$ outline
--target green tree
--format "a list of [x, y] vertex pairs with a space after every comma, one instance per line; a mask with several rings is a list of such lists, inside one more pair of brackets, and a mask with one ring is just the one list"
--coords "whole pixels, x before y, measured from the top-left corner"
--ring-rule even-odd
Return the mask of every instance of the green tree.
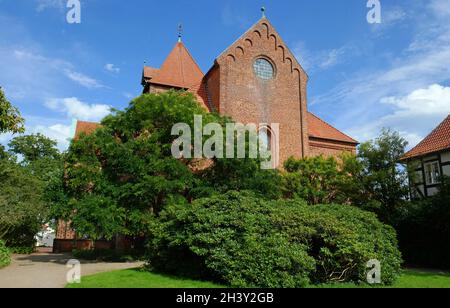
[[57, 159], [61, 156], [56, 146], [57, 142], [48, 138], [39, 133], [37, 134], [28, 135], [16, 137], [10, 141], [8, 145], [11, 152], [17, 155], [22, 155], [26, 163], [34, 162], [40, 159], [46, 158], [51, 159]]
[[362, 173], [358, 175], [363, 182], [366, 193], [364, 198], [368, 197], [379, 202], [378, 207], [373, 209], [379, 216], [381, 220], [387, 223], [393, 224], [397, 212], [406, 201], [409, 193], [408, 182], [408, 173], [406, 167], [399, 164], [400, 159], [404, 154], [408, 142], [396, 132], [389, 129], [383, 129], [380, 136], [374, 140], [361, 144], [358, 156], [363, 166]]
[[0, 239], [4, 240], [7, 246], [20, 247], [33, 247], [34, 241], [34, 236], [40, 229], [42, 225], [46, 220], [47, 208], [42, 198], [44, 189], [44, 182], [31, 174], [28, 169], [9, 160], [0, 160], [0, 192]]
[[344, 197], [340, 189], [345, 176], [346, 176], [339, 168], [337, 160], [333, 157], [326, 158], [321, 155], [316, 157], [309, 157], [299, 160], [293, 158], [289, 158], [284, 165], [286, 172], [283, 183], [284, 196], [288, 198], [298, 198], [306, 200], [310, 204], [327, 204], [339, 201], [343, 201]]
[[4, 146], [0, 144], [0, 160], [6, 159], [8, 157], [8, 153], [6, 151]]
[[56, 146], [57, 142], [39, 133], [38, 134], [28, 135], [16, 137], [9, 142], [9, 152], [13, 154], [22, 156], [24, 160], [20, 163], [27, 168], [33, 175], [44, 181], [48, 181], [53, 176], [59, 176], [63, 167], [63, 163], [61, 154]]
[[12, 132], [13, 133], [24, 133], [24, 120], [21, 116], [17, 108], [11, 105], [11, 104], [6, 98], [4, 92], [0, 87], [0, 133]]
[[[79, 233], [95, 239], [110, 238], [118, 234], [136, 238], [147, 234], [150, 220], [169, 204], [185, 204], [199, 197], [220, 193], [232, 187], [236, 189], [252, 189], [263, 194], [265, 189], [272, 189], [266, 178], [276, 175], [266, 173], [262, 174], [256, 161], [251, 159], [231, 160], [221, 159], [203, 160], [207, 167], [196, 170], [197, 159], [177, 159], [172, 156], [171, 147], [177, 136], [172, 136], [172, 127], [178, 123], [185, 123], [194, 128], [194, 115], [203, 115], [203, 124], [218, 123], [224, 126], [230, 119], [209, 113], [200, 106], [192, 94], [172, 91], [164, 94], [147, 94], [133, 100], [125, 111], [116, 111], [102, 121], [102, 127], [89, 135], [82, 136], [72, 143], [65, 159], [65, 172], [63, 181], [55, 181], [52, 189], [55, 218], [63, 218], [71, 223]], [[62, 185], [64, 194], [56, 186]], [[277, 195], [271, 191], [272, 196]]]

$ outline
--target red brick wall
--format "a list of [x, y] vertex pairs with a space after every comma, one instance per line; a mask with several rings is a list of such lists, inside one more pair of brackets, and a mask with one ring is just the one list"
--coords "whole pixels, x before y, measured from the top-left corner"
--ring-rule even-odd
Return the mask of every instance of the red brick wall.
[[172, 87], [166, 86], [154, 84], [151, 84], [148, 93], [152, 93], [156, 94], [166, 92], [174, 88]]
[[[308, 155], [309, 151], [308, 143], [307, 112], [306, 90], [308, 77], [282, 40], [267, 20], [263, 19], [260, 23], [251, 29], [217, 59], [220, 70], [220, 107], [221, 113], [232, 117], [235, 121], [243, 123], [280, 123], [279, 145], [280, 149], [280, 164], [291, 156], [298, 158]], [[254, 74], [253, 63], [259, 57], [267, 58], [275, 67], [275, 78], [266, 82]]]
[[76, 235], [73, 229], [71, 229], [70, 222], [66, 222], [62, 220], [59, 220], [57, 226], [56, 235], [56, 239], [66, 239], [64, 240], [75, 239], [76, 237]]
[[218, 66], [214, 66], [211, 70], [207, 75], [206, 78], [207, 86], [209, 97], [213, 106], [214, 110], [212, 111], [220, 112], [220, 69]]
[[348, 152], [356, 155], [356, 146], [354, 145], [343, 142], [329, 140], [325, 140], [316, 138], [310, 138], [309, 144], [310, 152], [310, 156], [317, 156], [322, 155], [327, 157], [332, 156], [338, 157], [344, 152]]

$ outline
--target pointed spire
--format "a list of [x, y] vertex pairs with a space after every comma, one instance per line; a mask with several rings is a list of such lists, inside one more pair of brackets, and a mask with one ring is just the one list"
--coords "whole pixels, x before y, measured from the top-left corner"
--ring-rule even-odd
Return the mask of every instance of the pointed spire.
[[266, 16], [266, 8], [263, 6], [261, 9], [262, 14], [262, 18], [265, 18]]
[[174, 86], [182, 88], [188, 88], [195, 84], [200, 84], [201, 80], [203, 79], [204, 75], [198, 65], [192, 57], [184, 44], [180, 43], [177, 43], [164, 62], [161, 67], [151, 81], [151, 82], [156, 84]]
[[182, 41], [182, 39], [183, 27], [181, 23], [179, 23], [178, 28], [178, 42], [181, 43]]

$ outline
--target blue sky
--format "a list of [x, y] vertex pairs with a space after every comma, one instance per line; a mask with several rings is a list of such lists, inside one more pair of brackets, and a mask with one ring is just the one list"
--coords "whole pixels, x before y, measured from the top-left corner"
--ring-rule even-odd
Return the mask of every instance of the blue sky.
[[[184, 27], [184, 41], [204, 72], [208, 70], [217, 56], [260, 18], [260, 6], [267, 6], [267, 16], [309, 74], [308, 101], [310, 110], [345, 132], [362, 141], [375, 137], [382, 127], [391, 127], [397, 130], [414, 145], [450, 113], [450, 0], [380, 0], [382, 8], [382, 24], [369, 24], [366, 19], [368, 11], [367, 0], [244, 0], [225, 0], [221, 1], [201, 0], [184, 1], [180, 0], [153, 1], [149, 0], [81, 0], [82, 10], [81, 24], [67, 24], [67, 0], [0, 0], [0, 83], [12, 103], [18, 106], [26, 120], [28, 133], [41, 132], [58, 141], [61, 148], [67, 147], [72, 118], [97, 121], [108, 112], [110, 106], [121, 109], [125, 108], [130, 100], [141, 93], [140, 79], [144, 60], [150, 66], [159, 67], [177, 41], [177, 24], [182, 22]], [[11, 135], [0, 135], [0, 143], [7, 143]]]

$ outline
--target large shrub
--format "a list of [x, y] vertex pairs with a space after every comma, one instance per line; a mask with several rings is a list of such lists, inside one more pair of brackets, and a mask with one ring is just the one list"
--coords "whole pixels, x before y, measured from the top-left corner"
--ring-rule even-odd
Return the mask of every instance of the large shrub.
[[301, 287], [310, 282], [319, 283], [334, 281], [364, 281], [366, 277], [366, 263], [373, 258], [381, 261], [383, 282], [387, 284], [393, 282], [400, 270], [401, 259], [393, 229], [380, 223], [374, 215], [348, 206], [329, 205], [325, 206], [307, 206], [303, 201], [264, 201], [248, 193], [229, 192], [225, 195], [198, 200], [192, 204], [170, 206], [162, 212], [160, 218], [154, 222], [151, 239], [148, 245], [149, 260], [154, 269], [179, 274], [190, 274], [195, 273], [202, 278], [216, 279], [235, 287]]
[[399, 220], [399, 222], [396, 227], [399, 235], [399, 241], [401, 250], [407, 263], [411, 265], [423, 267], [433, 267], [443, 269], [450, 269], [450, 247], [449, 243], [450, 235], [450, 178], [443, 178], [437, 195], [427, 199], [415, 201], [408, 205], [403, 216]]
[[10, 264], [10, 253], [8, 249], [6, 248], [5, 244], [1, 239], [0, 242], [0, 268], [1, 268]]

